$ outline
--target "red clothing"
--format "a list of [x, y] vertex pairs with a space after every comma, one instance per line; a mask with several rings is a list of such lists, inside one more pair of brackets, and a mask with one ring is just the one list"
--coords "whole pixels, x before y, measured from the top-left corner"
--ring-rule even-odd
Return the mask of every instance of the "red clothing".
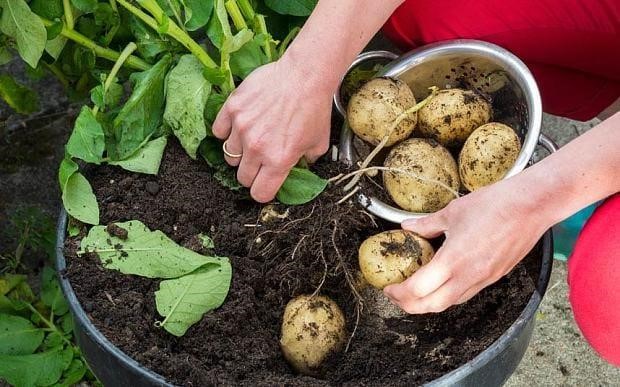
[[[437, 41], [461, 38], [479, 39], [497, 44], [511, 51], [525, 62], [535, 76], [541, 92], [544, 110], [550, 113], [580, 120], [588, 120], [600, 113], [620, 97], [620, 0], [407, 0], [394, 14], [384, 28], [385, 34], [404, 50]], [[620, 194], [616, 194], [597, 209], [582, 231], [569, 262], [570, 299], [576, 321], [585, 337], [599, 354], [613, 364], [620, 366]]]
[[385, 34], [404, 50], [432, 42], [460, 38], [478, 39], [494, 43], [511, 51], [525, 62], [535, 77], [541, 91], [544, 111], [578, 120], [587, 120], [593, 118], [620, 97], [620, 0], [513, 0], [509, 1], [493, 0], [408, 0], [397, 10], [384, 27]]

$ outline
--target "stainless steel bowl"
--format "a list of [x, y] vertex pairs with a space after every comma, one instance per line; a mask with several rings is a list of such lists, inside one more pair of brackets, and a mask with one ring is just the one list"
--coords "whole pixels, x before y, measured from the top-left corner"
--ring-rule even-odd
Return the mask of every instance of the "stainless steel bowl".
[[[473, 40], [453, 40], [433, 44], [418, 48], [399, 57], [393, 53], [385, 51], [374, 51], [361, 54], [352, 65], [349, 71], [364, 62], [381, 58], [392, 61], [377, 75], [398, 78], [407, 83], [414, 92], [417, 101], [427, 97], [429, 86], [437, 86], [441, 88], [462, 87], [478, 90], [491, 98], [495, 115], [494, 120], [508, 124], [516, 130], [522, 141], [522, 149], [514, 165], [504, 178], [508, 178], [522, 171], [531, 161], [536, 146], [541, 145], [550, 152], [557, 150], [557, 146], [548, 138], [540, 133], [542, 120], [542, 106], [540, 94], [534, 78], [524, 63], [510, 52], [494, 44]], [[362, 192], [357, 195], [358, 201], [371, 213], [384, 219], [397, 223], [409, 218], [418, 218], [429, 214], [408, 212], [394, 207]], [[340, 139], [339, 160], [351, 164], [358, 160], [354, 147], [354, 136], [345, 121]], [[333, 97], [337, 110], [346, 118], [345, 100], [343, 102], [340, 91]]]

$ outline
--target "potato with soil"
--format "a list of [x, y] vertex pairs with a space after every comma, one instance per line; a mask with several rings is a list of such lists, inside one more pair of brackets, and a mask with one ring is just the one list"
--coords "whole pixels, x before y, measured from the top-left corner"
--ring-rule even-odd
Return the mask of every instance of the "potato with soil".
[[480, 126], [489, 122], [492, 116], [492, 109], [490, 103], [481, 96], [473, 91], [461, 89], [447, 89], [441, 91], [427, 104], [420, 109], [418, 117], [418, 130], [422, 137], [433, 138], [446, 147], [455, 147], [463, 144], [471, 133]]
[[407, 211], [426, 213], [434, 212], [443, 208], [452, 200], [457, 197], [460, 183], [457, 165], [449, 151], [434, 140], [413, 138], [405, 141], [392, 149], [384, 162], [384, 166], [393, 170], [384, 171], [383, 175], [384, 185], [389, 194], [396, 204]]
[[366, 280], [375, 288], [382, 289], [388, 285], [400, 283], [412, 275], [421, 267], [429, 262], [434, 254], [434, 249], [427, 240], [410, 231], [402, 230], [392, 230], [383, 232], [370, 237], [361, 244], [358, 255], [360, 268]]
[[373, 79], [364, 84], [350, 99], [347, 109], [347, 119], [350, 127], [355, 134], [364, 140], [374, 145], [379, 144], [385, 136], [389, 134], [386, 146], [390, 146], [409, 137], [413, 131], [417, 122], [417, 112], [412, 112], [391, 131], [393, 124], [402, 113], [416, 105], [416, 101], [412, 91], [405, 83], [397, 79], [383, 77]]
[[482, 126], [474, 131], [464, 144], [459, 156], [459, 172], [463, 186], [471, 192], [485, 186], [501, 180], [512, 167], [517, 159], [521, 148], [521, 144], [518, 136], [512, 128], [503, 124], [494, 122]]
[[340, 351], [346, 338], [345, 319], [344, 314], [335, 302], [326, 296], [315, 296], [303, 295], [295, 298], [288, 303], [285, 309], [281, 331], [280, 345], [284, 356], [294, 369], [303, 374], [314, 375], [321, 364], [329, 354]]

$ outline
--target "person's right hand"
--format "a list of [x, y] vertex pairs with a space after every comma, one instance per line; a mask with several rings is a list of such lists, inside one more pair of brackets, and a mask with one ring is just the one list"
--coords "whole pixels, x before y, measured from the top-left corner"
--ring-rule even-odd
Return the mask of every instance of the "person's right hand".
[[226, 157], [226, 161], [232, 166], [238, 166], [237, 177], [242, 186], [249, 187], [252, 198], [259, 202], [267, 202], [273, 199], [292, 168], [304, 157], [310, 162], [314, 161], [328, 150], [330, 128], [332, 88], [324, 82], [318, 72], [312, 73], [303, 71], [301, 64], [285, 56], [278, 61], [259, 68], [247, 77], [238, 88], [232, 93], [219, 113], [213, 125], [213, 134], [226, 142], [226, 150], [230, 153], [241, 157]]

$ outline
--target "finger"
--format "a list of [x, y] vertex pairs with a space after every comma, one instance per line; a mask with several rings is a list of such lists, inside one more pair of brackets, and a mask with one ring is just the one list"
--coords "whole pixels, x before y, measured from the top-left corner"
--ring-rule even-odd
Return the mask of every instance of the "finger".
[[243, 148], [240, 137], [237, 131], [233, 127], [233, 129], [225, 143], [226, 150], [231, 154], [238, 155], [242, 155], [242, 157], [231, 157], [225, 154], [225, 159], [228, 164], [232, 166], [238, 166], [240, 163], [242, 158], [245, 158], [245, 155], [243, 155]]
[[314, 163], [329, 150], [329, 143], [328, 139], [325, 143], [307, 152], [304, 156], [309, 163]]
[[284, 182], [288, 174], [289, 169], [280, 169], [262, 165], [252, 185], [250, 192], [253, 199], [261, 203], [266, 203], [272, 200], [276, 195], [283, 182]]
[[220, 110], [213, 124], [212, 129], [213, 134], [218, 138], [223, 140], [227, 139], [230, 135], [232, 126], [232, 117], [226, 103], [224, 106]]
[[407, 219], [401, 223], [402, 228], [416, 233], [426, 238], [434, 238], [444, 233], [447, 229], [447, 224], [443, 211], [441, 211], [416, 219]]
[[443, 311], [456, 304], [470, 284], [460, 278], [458, 279], [453, 278], [446, 282], [437, 290], [425, 297], [421, 298], [411, 298], [397, 304], [405, 311], [411, 314], [438, 313]]
[[389, 286], [384, 289], [384, 293], [390, 298], [397, 302], [401, 302], [410, 298], [420, 298], [425, 297], [439, 288], [451, 278], [451, 268], [445, 263], [446, 259], [442, 258], [443, 252], [441, 248], [430, 262], [423, 266], [410, 277], [401, 283]]
[[261, 166], [260, 160], [256, 154], [250, 153], [248, 150], [243, 156], [239, 165], [237, 173], [237, 179], [241, 185], [248, 188], [251, 187], [258, 173]]

